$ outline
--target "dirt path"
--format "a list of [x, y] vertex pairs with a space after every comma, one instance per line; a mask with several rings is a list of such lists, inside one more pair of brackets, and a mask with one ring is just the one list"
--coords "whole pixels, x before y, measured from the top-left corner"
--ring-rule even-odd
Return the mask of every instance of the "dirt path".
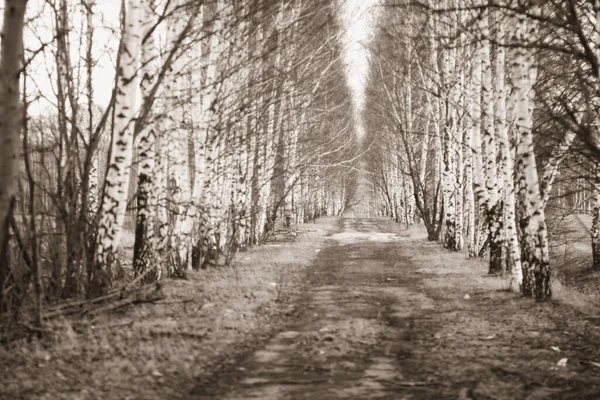
[[466, 261], [462, 254], [444, 253], [438, 245], [415, 239], [386, 221], [344, 219], [342, 231], [330, 237], [311, 268], [305, 294], [297, 303], [297, 312], [286, 327], [233, 369], [216, 377], [215, 383], [199, 384], [192, 392], [193, 399], [309, 399], [313, 400], [362, 399], [599, 399], [600, 395], [600, 331], [598, 323], [557, 304], [537, 304], [505, 291], [501, 280], [485, 277], [485, 269], [480, 262]]

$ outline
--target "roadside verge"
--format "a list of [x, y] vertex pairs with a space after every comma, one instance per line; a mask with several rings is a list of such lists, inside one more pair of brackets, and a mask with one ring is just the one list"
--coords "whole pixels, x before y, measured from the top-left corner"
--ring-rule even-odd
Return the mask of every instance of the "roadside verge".
[[302, 233], [294, 242], [269, 244], [238, 253], [233, 267], [213, 268], [192, 273], [188, 280], [166, 280], [163, 285], [164, 299], [85, 319], [63, 319], [49, 328], [53, 331], [42, 340], [20, 341], [0, 350], [0, 370], [4, 371], [0, 388], [0, 398], [55, 399], [99, 399], [186, 398], [190, 388], [228, 366], [270, 336], [287, 316], [295, 312], [290, 301], [301, 287], [304, 270], [314, 259], [327, 235], [336, 230], [337, 218], [324, 218], [316, 223], [303, 225], [299, 228]]

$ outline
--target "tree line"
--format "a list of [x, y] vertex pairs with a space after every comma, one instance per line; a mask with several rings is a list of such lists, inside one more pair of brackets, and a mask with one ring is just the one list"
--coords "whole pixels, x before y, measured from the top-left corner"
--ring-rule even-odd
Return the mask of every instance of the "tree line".
[[599, 64], [599, 1], [475, 0], [411, 1], [383, 1], [379, 29], [372, 47], [372, 60], [364, 114], [369, 144], [375, 147], [367, 162], [379, 213], [410, 225], [417, 220], [425, 225], [430, 240], [440, 240], [449, 251], [467, 250], [470, 258], [489, 254], [489, 274], [510, 273], [513, 289], [542, 301], [552, 295], [548, 219], [559, 214], [588, 211], [594, 215], [591, 233], [594, 269], [600, 269], [600, 170], [598, 166]]
[[[131, 264], [133, 282], [155, 282], [166, 277], [184, 277], [192, 269], [228, 263], [236, 251], [262, 242], [279, 227], [309, 221], [324, 215], [340, 215], [353, 200], [356, 190], [355, 167], [361, 151], [354, 133], [352, 107], [342, 65], [338, 4], [332, 0], [248, 0], [244, 1], [130, 0], [122, 1], [119, 22], [108, 20], [106, 6], [98, 0], [29, 3], [25, 0], [5, 0], [0, 63], [0, 137], [3, 145], [0, 160], [0, 311], [17, 316], [24, 302], [32, 303], [39, 326], [43, 305], [65, 298], [101, 296], [123, 280]], [[108, 104], [97, 103], [97, 91], [106, 84], [113, 85]], [[134, 236], [132, 251], [122, 246], [124, 236]], [[106, 71], [107, 59], [112, 82], [101, 81], [99, 74]], [[34, 111], [42, 101], [45, 105], [42, 112]]]

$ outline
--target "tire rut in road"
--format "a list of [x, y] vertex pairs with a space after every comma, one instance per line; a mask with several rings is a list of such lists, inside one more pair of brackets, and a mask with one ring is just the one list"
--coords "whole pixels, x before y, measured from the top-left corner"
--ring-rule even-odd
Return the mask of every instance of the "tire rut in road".
[[398, 260], [395, 240], [375, 241], [355, 233], [362, 232], [378, 234], [374, 223], [345, 222], [344, 231], [328, 242], [311, 268], [307, 291], [297, 306], [301, 311], [300, 315], [281, 332], [272, 337], [262, 349], [258, 350], [229, 375], [221, 378], [218, 385], [211, 388], [197, 388], [195, 399], [218, 397], [224, 399], [300, 399], [323, 400], [380, 398], [399, 399], [421, 385], [431, 385], [431, 382], [412, 381], [401, 367], [402, 359], [412, 354], [411, 332], [422, 313], [433, 307], [431, 301], [418, 290], [419, 278], [411, 272], [410, 260]]

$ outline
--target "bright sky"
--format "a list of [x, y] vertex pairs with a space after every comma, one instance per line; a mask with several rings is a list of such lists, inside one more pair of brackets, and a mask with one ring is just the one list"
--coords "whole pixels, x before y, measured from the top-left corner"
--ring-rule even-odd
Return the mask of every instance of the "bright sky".
[[[41, 114], [54, 111], [56, 105], [55, 88], [56, 73], [53, 55], [49, 47], [44, 46], [53, 41], [53, 16], [51, 8], [46, 0], [29, 0], [26, 15], [33, 20], [24, 31], [25, 38], [26, 56], [30, 57], [32, 52], [44, 47], [44, 52], [37, 55], [31, 64], [29, 75], [29, 83], [28, 92], [31, 98], [39, 98], [29, 107], [29, 112], [33, 114]], [[93, 71], [94, 89], [94, 99], [96, 104], [104, 105], [108, 104], [112, 92], [115, 72], [115, 61], [119, 35], [120, 0], [97, 0], [94, 15], [94, 37], [93, 58], [96, 65]], [[72, 69], [72, 75], [79, 84], [82, 93], [85, 82], [84, 69], [85, 40], [80, 34], [85, 31], [85, 22], [82, 12], [83, 8], [79, 2], [69, 1], [69, 21], [71, 28], [69, 34]]]
[[[347, 80], [352, 92], [357, 118], [357, 128], [360, 135], [362, 128], [359, 116], [364, 104], [364, 88], [368, 70], [368, 54], [367, 47], [372, 33], [374, 16], [372, 10], [379, 0], [339, 0], [341, 4], [341, 19], [344, 32], [342, 39], [345, 51], [344, 59], [347, 69]], [[97, 104], [106, 105], [110, 99], [114, 76], [114, 60], [117, 44], [120, 0], [97, 0], [97, 7], [95, 15], [95, 37], [94, 58], [99, 64], [94, 71], [94, 97]], [[41, 93], [48, 96], [33, 104], [30, 112], [36, 114], [53, 108], [54, 101], [52, 80], [47, 79], [49, 75], [53, 76], [55, 72], [51, 54], [46, 52], [45, 56], [39, 55], [32, 65], [31, 76], [33, 87], [29, 88], [33, 95]], [[33, 30], [29, 29], [25, 32], [27, 49], [31, 51], [39, 48], [52, 39], [52, 21], [49, 7], [44, 0], [33, 0], [29, 2], [28, 16], [42, 16], [36, 19]], [[71, 31], [71, 54], [74, 62], [73, 71], [76, 75], [84, 72], [80, 69], [84, 50], [82, 40], [76, 33], [85, 27], [80, 13], [74, 12], [78, 7], [73, 5], [71, 11], [71, 24], [76, 28]]]
[[367, 48], [372, 36], [375, 23], [374, 7], [378, 2], [378, 0], [341, 0], [342, 20], [345, 34], [342, 37], [344, 48], [344, 61], [346, 66], [347, 78], [352, 94], [356, 112], [357, 133], [362, 137], [363, 131], [363, 127], [360, 118], [360, 114], [364, 106], [365, 86], [369, 68], [369, 56]]

